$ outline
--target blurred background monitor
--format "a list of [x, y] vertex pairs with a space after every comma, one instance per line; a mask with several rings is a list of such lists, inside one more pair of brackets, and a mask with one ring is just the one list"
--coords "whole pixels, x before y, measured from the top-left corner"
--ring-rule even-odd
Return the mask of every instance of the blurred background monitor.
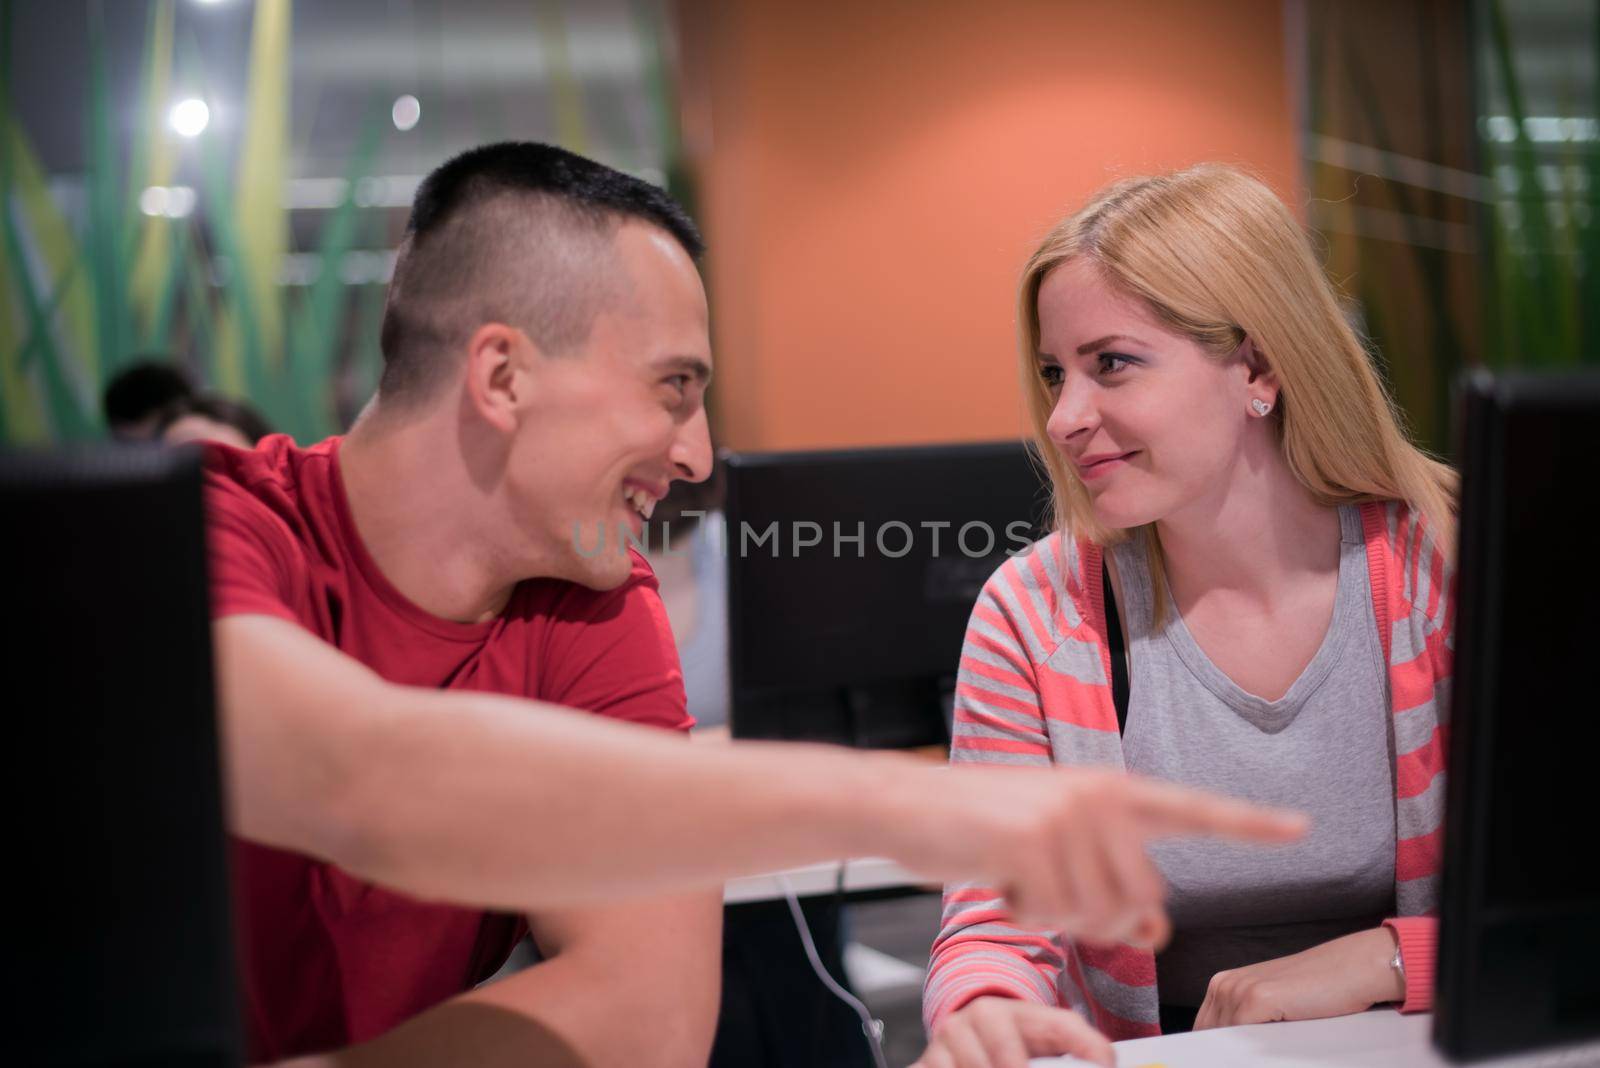
[[1589, 509], [1600, 482], [1600, 376], [1478, 375], [1464, 381], [1459, 598], [1434, 1042], [1451, 1057], [1468, 1059], [1550, 1045], [1600, 1040], [1600, 868], [1596, 860], [1595, 748], [1576, 739], [1591, 735], [1597, 704], [1592, 660], [1600, 646], [1600, 576]]
[[982, 584], [1007, 557], [1038, 538], [1049, 492], [1023, 444], [1003, 443], [844, 451], [731, 454], [727, 459], [727, 551], [730, 643], [731, 730], [734, 737], [820, 741], [860, 747], [899, 748], [948, 743], [950, 703], [965, 627]]
[[11, 1064], [221, 1066], [242, 1064], [215, 719], [199, 460], [197, 451], [128, 446], [71, 454], [0, 454], [0, 556], [6, 563], [11, 634], [4, 657], [13, 689], [6, 762], [8, 845], [14, 905], [4, 967], [13, 1022], [5, 1035]]

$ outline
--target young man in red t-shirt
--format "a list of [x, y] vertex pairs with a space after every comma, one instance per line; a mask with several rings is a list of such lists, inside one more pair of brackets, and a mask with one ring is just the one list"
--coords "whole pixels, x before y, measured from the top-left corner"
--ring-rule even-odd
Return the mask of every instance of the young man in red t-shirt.
[[[386, 364], [376, 399], [348, 435], [302, 449], [277, 436], [254, 451], [215, 450], [207, 479], [215, 616], [277, 619], [307, 631], [394, 684], [522, 696], [680, 733], [690, 726], [676, 652], [648, 565], [615, 545], [675, 479], [704, 479], [712, 463], [701, 392], [710, 373], [705, 299], [691, 257], [701, 250], [692, 224], [662, 191], [543, 145], [499, 145], [468, 152], [438, 169], [421, 188], [389, 293], [382, 334]], [[704, 1063], [718, 1006], [719, 894], [504, 915], [425, 901], [383, 888], [306, 854], [241, 840], [234, 853], [251, 1058], [264, 1061], [370, 1041], [487, 979], [529, 929], [544, 960], [477, 1000], [506, 1007], [556, 1034], [586, 1063]], [[433, 1026], [464, 1043], [483, 1025], [458, 1007]], [[594, 551], [602, 528], [611, 546]]]
[[[695, 227], [660, 190], [550, 146], [505, 143], [450, 160], [422, 184], [396, 265], [383, 326], [384, 370], [377, 396], [347, 436], [304, 449], [271, 437], [251, 452], [213, 450], [207, 488], [220, 710], [232, 808], [246, 1017], [253, 1060], [300, 1058], [299, 1064], [703, 1064], [718, 1002], [721, 878], [840, 856], [886, 854], [931, 877], [975, 877], [1007, 888], [1018, 916], [1104, 937], [1160, 937], [1160, 886], [1140, 846], [1149, 835], [1188, 831], [1276, 841], [1297, 832], [1292, 822], [1167, 786], [1090, 773], [936, 771], [899, 757], [852, 755], [800, 746], [685, 746], [667, 737], [689, 725], [678, 664], [652, 575], [637, 554], [619, 550], [618, 525], [635, 531], [672, 480], [705, 478], [711, 462], [703, 399], [711, 364]], [[525, 928], [532, 932], [544, 962], [480, 990]], [[1075, 1051], [1105, 1058], [1104, 1042], [1085, 1027]]]

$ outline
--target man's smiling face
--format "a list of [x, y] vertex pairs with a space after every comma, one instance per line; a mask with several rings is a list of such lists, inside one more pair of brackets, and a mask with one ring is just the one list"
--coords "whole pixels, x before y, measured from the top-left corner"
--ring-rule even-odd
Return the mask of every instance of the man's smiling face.
[[612, 264], [616, 276], [605, 281], [606, 295], [585, 341], [570, 353], [535, 356], [528, 369], [531, 391], [512, 443], [506, 474], [508, 495], [516, 525], [531, 539], [547, 573], [597, 589], [612, 589], [627, 578], [632, 564], [619, 542], [620, 533], [640, 534], [643, 520], [675, 479], [702, 480], [710, 474], [712, 457], [704, 400], [711, 369], [707, 300], [695, 263], [675, 239], [655, 226], [628, 220], [615, 230]]

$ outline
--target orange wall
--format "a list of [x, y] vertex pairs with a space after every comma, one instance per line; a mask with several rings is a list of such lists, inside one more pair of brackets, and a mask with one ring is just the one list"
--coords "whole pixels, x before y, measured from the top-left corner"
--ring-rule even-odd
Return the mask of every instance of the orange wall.
[[698, 182], [698, 213], [711, 245], [707, 264], [718, 369], [712, 405], [721, 442], [740, 448], [791, 448], [989, 439], [1020, 434], [1022, 419], [1014, 365], [1014, 285], [1022, 264], [1044, 230], [1111, 178], [1211, 159], [1245, 164], [1291, 198], [1298, 182], [1294, 116], [1285, 61], [1282, 0], [1095, 2], [1091, 0], [817, 3], [782, 0], [685, 0], [680, 13], [686, 150]]

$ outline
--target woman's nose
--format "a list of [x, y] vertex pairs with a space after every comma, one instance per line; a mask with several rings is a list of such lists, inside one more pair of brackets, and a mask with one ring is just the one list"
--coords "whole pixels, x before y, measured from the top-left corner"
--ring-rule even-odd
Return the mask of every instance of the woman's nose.
[[1095, 426], [1099, 419], [1092, 390], [1068, 381], [1063, 383], [1057, 395], [1055, 405], [1047, 421], [1046, 430], [1051, 440], [1059, 445], [1065, 445], [1069, 439]]

